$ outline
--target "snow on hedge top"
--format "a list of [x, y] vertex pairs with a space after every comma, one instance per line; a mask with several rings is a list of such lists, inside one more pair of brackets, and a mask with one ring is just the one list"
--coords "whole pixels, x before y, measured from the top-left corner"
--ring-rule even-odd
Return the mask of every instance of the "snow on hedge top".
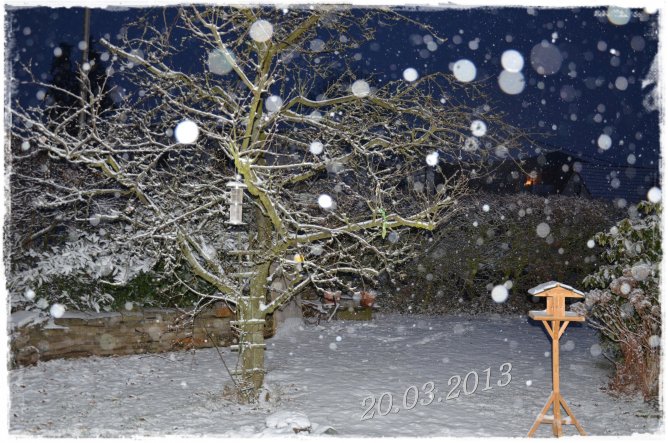
[[536, 295], [558, 286], [563, 288], [574, 292], [580, 295], [584, 295], [584, 293], [568, 285], [555, 281], [551, 281], [539, 285], [535, 287], [528, 290], [529, 294]]

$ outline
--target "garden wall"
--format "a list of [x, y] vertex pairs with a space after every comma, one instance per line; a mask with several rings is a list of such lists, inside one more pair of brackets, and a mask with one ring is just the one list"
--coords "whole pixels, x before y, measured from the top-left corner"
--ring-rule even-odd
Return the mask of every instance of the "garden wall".
[[[163, 352], [187, 349], [212, 347], [210, 335], [218, 346], [228, 346], [236, 340], [230, 323], [234, 318], [232, 311], [225, 306], [219, 305], [200, 313], [192, 322], [187, 314], [174, 309], [153, 308], [137, 309], [127, 311], [103, 313], [68, 311], [60, 318], [40, 319], [32, 312], [23, 311], [13, 313], [10, 320], [10, 367], [24, 366], [56, 358], [121, 355]], [[264, 336], [271, 336], [273, 332], [272, 322], [268, 320]]]

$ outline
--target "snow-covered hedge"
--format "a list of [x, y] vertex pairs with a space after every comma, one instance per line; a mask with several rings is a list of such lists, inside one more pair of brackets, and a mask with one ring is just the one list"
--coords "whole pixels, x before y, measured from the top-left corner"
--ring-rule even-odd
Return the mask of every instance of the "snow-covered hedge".
[[618, 353], [617, 370], [611, 386], [620, 391], [632, 392], [639, 390], [647, 400], [658, 396], [660, 368], [661, 317], [659, 275], [661, 258], [660, 205], [644, 202], [639, 205], [641, 213], [639, 217], [623, 219], [607, 232], [598, 233], [595, 238], [596, 242], [605, 248], [602, 254], [603, 264], [593, 273], [584, 279], [584, 284], [591, 289], [586, 295], [584, 303], [574, 304], [571, 308], [587, 315], [591, 324], [600, 331]]
[[[524, 312], [530, 308], [531, 299], [527, 294], [527, 289], [547, 281], [556, 280], [578, 286], [584, 277], [594, 271], [598, 252], [587, 243], [598, 232], [623, 217], [618, 208], [604, 202], [576, 197], [552, 196], [547, 198], [530, 194], [499, 195], [495, 194], [479, 194], [465, 202], [461, 212], [433, 233], [433, 238], [423, 239], [424, 254], [404, 268], [398, 285], [388, 285], [384, 292], [388, 297], [379, 297], [379, 303], [401, 310], [432, 313], [455, 312], [477, 313], [482, 312]], [[504, 284], [509, 291], [509, 297], [500, 304], [491, 298], [492, 288]]]
[[[118, 285], [126, 284], [143, 272], [149, 272], [155, 264], [155, 260], [130, 254], [126, 251], [117, 250], [114, 243], [93, 233], [83, 233], [75, 238], [44, 250], [31, 249], [25, 253], [30, 259], [30, 265], [26, 264], [10, 275], [10, 287], [14, 295], [11, 299], [13, 308], [29, 308], [33, 305], [37, 308], [45, 309], [57, 302], [73, 308], [99, 311], [114, 301], [112, 295], [101, 291], [96, 283], [102, 280]], [[68, 287], [59, 289], [53, 287], [56, 282], [69, 282]], [[81, 290], [80, 286], [85, 286], [89, 290]], [[39, 291], [44, 287], [50, 290]]]

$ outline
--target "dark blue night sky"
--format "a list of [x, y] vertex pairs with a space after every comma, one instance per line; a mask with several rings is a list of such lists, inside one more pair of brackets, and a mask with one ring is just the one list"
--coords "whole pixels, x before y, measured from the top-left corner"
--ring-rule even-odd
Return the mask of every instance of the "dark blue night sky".
[[[405, 14], [430, 25], [445, 42], [438, 43], [415, 25], [404, 24], [390, 28], [380, 27], [375, 40], [358, 49], [358, 69], [375, 77], [378, 82], [401, 77], [405, 68], [414, 68], [421, 74], [443, 71], [450, 72], [453, 63], [462, 59], [469, 59], [477, 69], [476, 80], [484, 85], [492, 106], [508, 114], [510, 121], [535, 136], [545, 148], [562, 151], [582, 159], [612, 168], [633, 167], [640, 174], [657, 173], [660, 153], [658, 104], [651, 101], [655, 83], [649, 82], [643, 89], [643, 80], [649, 77], [658, 47], [658, 13], [650, 14], [640, 10], [630, 10], [630, 20], [625, 24], [613, 24], [603, 8], [556, 9], [508, 8], [476, 8], [410, 11]], [[27, 78], [18, 71], [18, 63], [32, 59], [35, 72], [47, 79], [55, 48], [63, 42], [74, 46], [73, 60], [82, 57], [76, 47], [82, 36], [83, 10], [79, 8], [29, 8], [13, 10], [10, 15], [11, 50], [15, 73], [20, 81]], [[142, 10], [117, 10], [93, 9], [91, 23], [91, 37], [95, 39], [108, 35], [113, 42], [126, 21]], [[505, 94], [497, 80], [502, 71], [501, 56], [507, 50], [517, 50], [524, 58], [525, 88], [518, 94]], [[38, 103], [34, 88], [18, 88], [18, 98], [25, 103]], [[539, 75], [539, 69], [555, 70], [551, 75]], [[543, 50], [534, 48], [543, 42]]]

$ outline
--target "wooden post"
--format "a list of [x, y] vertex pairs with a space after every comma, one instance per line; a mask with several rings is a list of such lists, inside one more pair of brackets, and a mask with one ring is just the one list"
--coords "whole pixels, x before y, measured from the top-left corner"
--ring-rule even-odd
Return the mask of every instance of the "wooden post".
[[[528, 433], [527, 437], [533, 437], [539, 425], [543, 423], [552, 425], [553, 436], [559, 437], [563, 436], [563, 424], [573, 424], [581, 435], [587, 435], [575, 417], [562, 396], [560, 392], [559, 359], [559, 339], [571, 321], [584, 321], [584, 317], [570, 311], [565, 310], [565, 297], [583, 298], [583, 294], [569, 286], [556, 282], [549, 282], [528, 291], [531, 295], [542, 297], [547, 297], [547, 309], [543, 311], [530, 311], [529, 315], [532, 319], [542, 321], [552, 341], [552, 391], [545, 405], [541, 410]], [[552, 419], [545, 416], [551, 407], [553, 412]], [[562, 407], [568, 418], [562, 419]]]

